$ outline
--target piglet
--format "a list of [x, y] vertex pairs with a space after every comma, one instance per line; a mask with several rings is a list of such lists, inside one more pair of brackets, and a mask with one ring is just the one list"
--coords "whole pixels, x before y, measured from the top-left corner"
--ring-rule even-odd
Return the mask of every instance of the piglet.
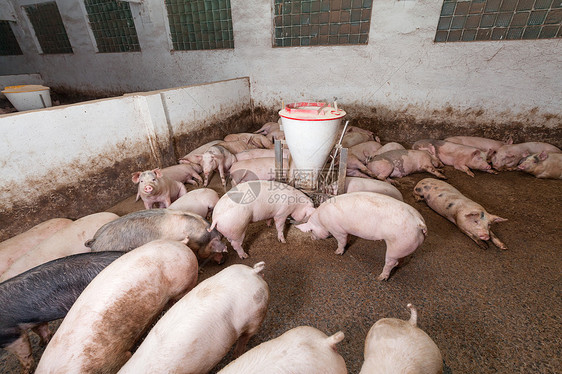
[[460, 144], [477, 148], [483, 151], [488, 152], [489, 150], [496, 151], [504, 145], [514, 143], [510, 137], [507, 141], [500, 141], [492, 139], [482, 137], [464, 136], [455, 136], [453, 137], [449, 137], [443, 140], [445, 141]]
[[164, 175], [161, 170], [157, 168], [150, 171], [136, 172], [132, 174], [132, 180], [135, 184], [139, 183], [136, 201], [138, 201], [139, 197], [143, 200], [145, 209], [151, 209], [155, 203], [161, 208], [166, 208], [174, 201], [185, 194], [187, 191], [184, 184], [170, 178]]
[[474, 178], [474, 174], [470, 169], [485, 171], [489, 173], [496, 174], [487, 160], [493, 152], [492, 150], [485, 152], [473, 147], [434, 139], [425, 139], [417, 141], [413, 144], [412, 149], [417, 150], [423, 150], [438, 158], [443, 164], [452, 166], [456, 169], [464, 172]]
[[349, 148], [349, 154], [352, 154], [359, 160], [364, 164], [366, 164], [368, 159], [373, 157], [377, 154], [375, 152], [383, 146], [379, 142], [373, 141], [368, 141], [361, 143], [357, 144]]
[[531, 155], [523, 159], [520, 163], [517, 168], [525, 172], [532, 174], [538, 178], [562, 179], [562, 153], [549, 153], [542, 151], [542, 152]]
[[80, 295], [69, 311], [45, 350], [37, 367], [36, 374], [51, 373], [115, 373], [126, 362], [135, 343], [162, 311], [168, 303], [178, 300], [196, 285], [198, 274], [197, 260], [192, 251], [180, 242], [159, 240], [154, 241], [125, 254], [109, 265], [96, 276]]
[[428, 206], [438, 213], [457, 225], [459, 229], [473, 240], [481, 247], [486, 249], [487, 245], [484, 241], [490, 240], [498, 247], [504, 250], [508, 249], [506, 245], [498, 239], [496, 235], [490, 230], [490, 224], [497, 222], [503, 222], [508, 220], [489, 213], [479, 204], [462, 195], [459, 191], [449, 184], [445, 182], [431, 178], [427, 178], [418, 182], [414, 189], [414, 196], [417, 202], [425, 200]]
[[492, 166], [497, 170], [516, 170], [519, 163], [522, 159], [532, 154], [544, 152], [553, 153], [561, 153], [562, 151], [558, 148], [548, 143], [536, 142], [529, 142], [525, 143], [521, 143], [501, 146], [491, 158]]
[[218, 169], [223, 187], [226, 187], [226, 176], [228, 176], [231, 167], [236, 161], [236, 156], [224, 147], [219, 145], [211, 146], [203, 155], [194, 155], [189, 157], [188, 161], [201, 165], [204, 176], [204, 181], [203, 185], [207, 186], [213, 171]]
[[179, 182], [183, 184], [188, 183], [194, 185], [198, 185], [204, 182], [199, 174], [203, 171], [200, 165], [183, 160], [179, 164], [170, 166], [162, 169], [162, 175], [166, 177]]
[[284, 229], [286, 219], [290, 216], [297, 221], [306, 221], [314, 211], [313, 202], [308, 196], [293, 187], [283, 183], [272, 181], [252, 181], [242, 183], [233, 188], [218, 201], [213, 212], [211, 230], [215, 228], [229, 240], [241, 259], [249, 257], [242, 247], [248, 225], [253, 222], [273, 219], [276, 226], [279, 241], [285, 244]]
[[264, 373], [289, 374], [297, 373], [316, 374], [347, 374], [347, 369], [344, 359], [336, 350], [336, 344], [344, 340], [344, 333], [340, 331], [329, 337], [321, 331], [313, 327], [301, 326], [292, 329], [276, 338], [261, 344], [242, 355], [220, 371], [219, 374], [260, 374]]
[[267, 148], [269, 149], [274, 148], [274, 144], [265, 136], [260, 134], [244, 133], [238, 133], [236, 134], [230, 134], [225, 137], [223, 141], [243, 141], [249, 144], [253, 145], [258, 148]]
[[46, 345], [51, 336], [47, 322], [63, 318], [81, 293], [96, 275], [112, 262], [123, 254], [123, 252], [98, 252], [96, 253], [84, 253], [68, 256], [39, 265], [0, 284], [0, 347], [16, 355], [21, 364], [24, 373], [30, 373], [34, 363], [28, 332], [30, 328], [40, 336], [42, 345]]
[[369, 240], [385, 240], [386, 246], [385, 267], [376, 280], [387, 280], [392, 269], [398, 265], [400, 259], [411, 254], [422, 244], [427, 233], [427, 228], [424, 220], [418, 211], [409, 205], [391, 197], [377, 193], [367, 192], [356, 192], [335, 196], [322, 203], [310, 217], [307, 223], [295, 226], [303, 232], [311, 232], [313, 239], [326, 239], [330, 234], [334, 236], [338, 243], [336, 254], [343, 254], [347, 243], [347, 238], [349, 234]]
[[214, 140], [200, 146], [197, 148], [191, 151], [187, 154], [178, 160], [181, 164], [183, 161], [187, 161], [191, 156], [196, 155], [201, 155], [207, 151], [211, 146], [216, 145], [222, 142], [222, 140]]
[[436, 344], [424, 331], [417, 327], [417, 311], [411, 303], [407, 305], [411, 312], [411, 316], [409, 321], [392, 318], [384, 318], [379, 320], [371, 327], [365, 340], [364, 355], [365, 360], [359, 374], [392, 373], [425, 374], [443, 374], [443, 364], [441, 352]]
[[92, 250], [83, 244], [85, 241], [93, 236], [98, 229], [107, 223], [120, 217], [116, 214], [108, 212], [99, 212], [83, 217], [62, 228], [16, 260], [0, 277], [0, 282], [7, 280], [32, 268], [39, 265], [58, 258], [80, 253], [90, 252]]
[[196, 214], [167, 209], [154, 209], [134, 212], [126, 215], [101, 227], [98, 231], [92, 234], [93, 239], [89, 240], [84, 244], [94, 251], [104, 251], [108, 250], [123, 251], [130, 251], [153, 240], [161, 239], [183, 241], [189, 238], [188, 246], [202, 259], [206, 259], [211, 256], [218, 263], [223, 263], [223, 253], [227, 252], [226, 245], [221, 241], [222, 236], [217, 230], [209, 230], [209, 223], [200, 216]]
[[206, 218], [213, 209], [219, 199], [217, 192], [209, 188], [199, 188], [191, 191], [184, 195], [169, 206], [168, 209], [178, 210], [187, 213], [193, 213], [205, 218]]
[[436, 158], [424, 151], [414, 150], [396, 150], [383, 153], [374, 157], [366, 166], [372, 173], [377, 178], [384, 181], [393, 182], [389, 177], [403, 177], [412, 173], [421, 172], [425, 171], [434, 175], [440, 178], [446, 179], [445, 175], [438, 171], [435, 167], [443, 167], [442, 163]]
[[238, 264], [230, 266], [202, 282], [169, 309], [150, 331], [138, 349], [118, 373], [122, 374], [161, 373], [182, 373], [199, 374], [208, 373], [228, 352], [233, 344], [237, 341], [234, 351], [235, 358], [242, 354], [248, 341], [258, 330], [262, 323], [266, 313], [269, 299], [269, 288], [263, 277], [264, 262], [260, 262], [252, 267]]
[[0, 243], [0, 275], [6, 271], [13, 263], [15, 261], [37, 245], [50, 237], [56, 232], [72, 223], [72, 220], [65, 218], [54, 218], [43, 222], [22, 233], [12, 237]]

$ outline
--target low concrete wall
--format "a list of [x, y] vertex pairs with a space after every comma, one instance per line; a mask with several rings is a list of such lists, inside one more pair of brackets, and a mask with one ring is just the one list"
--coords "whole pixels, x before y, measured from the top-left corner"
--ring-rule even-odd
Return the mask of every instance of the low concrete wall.
[[249, 78], [241, 78], [232, 80], [130, 95], [26, 112], [0, 115], [0, 138], [7, 140], [0, 150], [0, 172], [3, 177], [0, 183], [0, 241], [48, 218], [61, 217], [77, 218], [106, 208], [134, 193], [136, 189], [130, 178], [132, 172], [171, 165], [177, 162], [178, 155], [229, 132], [249, 130], [254, 125], [251, 114]]

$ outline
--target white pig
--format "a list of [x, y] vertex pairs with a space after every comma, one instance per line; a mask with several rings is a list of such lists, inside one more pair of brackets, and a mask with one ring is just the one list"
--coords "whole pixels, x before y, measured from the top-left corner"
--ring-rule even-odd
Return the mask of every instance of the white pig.
[[199, 164], [202, 168], [204, 176], [204, 186], [208, 185], [211, 176], [214, 170], [218, 169], [221, 180], [223, 186], [226, 186], [226, 177], [229, 173], [232, 164], [236, 162], [236, 158], [234, 154], [224, 147], [220, 145], [214, 145], [207, 150], [204, 154], [189, 156], [188, 161]]
[[487, 138], [480, 137], [466, 136], [455, 136], [443, 139], [448, 142], [465, 145], [477, 148], [483, 151], [487, 152], [490, 150], [496, 151], [504, 145], [513, 143], [511, 138], [505, 142]]
[[349, 193], [362, 191], [369, 192], [374, 192], [379, 193], [390, 196], [400, 201], [403, 201], [403, 197], [400, 191], [395, 187], [390, 184], [383, 181], [371, 179], [362, 178], [358, 177], [346, 177], [345, 193]]
[[562, 153], [548, 153], [544, 151], [542, 152], [531, 155], [522, 160], [518, 167], [518, 169], [534, 175], [538, 178], [543, 178], [562, 179]]
[[[262, 158], [257, 158], [239, 161], [234, 163], [230, 169], [231, 179], [231, 185], [234, 186], [243, 182], [256, 180], [273, 181], [276, 175], [275, 162], [275, 157], [264, 157]], [[281, 169], [282, 176], [286, 176], [286, 169]], [[284, 163], [285, 168], [287, 163], [285, 161]]]
[[0, 243], [0, 275], [6, 271], [13, 263], [15, 261], [37, 245], [50, 237], [56, 232], [72, 223], [72, 220], [65, 218], [54, 218], [43, 222], [22, 233], [12, 237]]
[[179, 211], [197, 214], [204, 218], [213, 210], [219, 198], [217, 192], [209, 188], [200, 188], [191, 191], [181, 197], [169, 206], [168, 209], [180, 210]]
[[269, 299], [269, 288], [261, 273], [265, 266], [264, 262], [260, 262], [252, 267], [238, 264], [230, 266], [202, 282], [167, 311], [151, 330], [132, 357], [120, 370], [119, 374], [164, 373], [182, 373], [199, 374], [208, 373], [228, 352], [233, 344], [237, 341], [234, 352], [235, 358], [243, 353], [248, 340], [257, 332], [262, 323], [266, 313]]
[[540, 153], [544, 151], [550, 153], [561, 153], [562, 150], [550, 144], [541, 142], [527, 142], [517, 144], [505, 145], [499, 148], [491, 158], [492, 166], [497, 170], [516, 170], [519, 163], [523, 158], [535, 153]]
[[114, 213], [106, 212], [100, 212], [83, 217], [65, 226], [43, 241], [15, 261], [0, 277], [0, 282], [13, 277], [39, 265], [58, 258], [80, 253], [91, 252], [90, 248], [83, 245], [88, 239], [92, 238], [98, 229], [105, 224], [120, 217]]
[[[263, 157], [274, 158], [275, 156], [275, 149], [250, 149], [252, 150], [247, 150], [236, 154], [236, 161], [240, 161], [258, 158], [265, 158]], [[290, 153], [288, 149], [283, 149], [283, 158], [289, 158]]]
[[221, 370], [219, 374], [260, 374], [264, 373], [287, 374], [299, 373], [314, 374], [347, 374], [347, 369], [344, 359], [336, 350], [336, 344], [344, 339], [344, 333], [340, 331], [329, 337], [321, 331], [313, 327], [301, 326], [292, 329], [274, 339], [263, 343], [247, 352]]
[[196, 285], [198, 273], [197, 260], [192, 250], [178, 241], [157, 240], [148, 243], [120, 257], [100, 272], [84, 290], [68, 312], [43, 354], [36, 370], [35, 374], [52, 373], [116, 373], [130, 356], [130, 351], [137, 340], [160, 313], [169, 301], [178, 300]]
[[194, 185], [200, 184], [204, 182], [199, 174], [203, 171], [202, 170], [201, 166], [195, 163], [192, 163], [188, 161], [183, 161], [182, 163], [164, 168], [161, 170], [163, 175], [173, 180], [177, 181], [181, 183], [188, 183]]
[[443, 370], [443, 362], [441, 353], [437, 345], [424, 331], [417, 327], [417, 311], [411, 304], [407, 304], [411, 314], [410, 320], [406, 321], [394, 318], [383, 318], [376, 322], [369, 331], [365, 341], [364, 354], [365, 360], [359, 374], [392, 374], [397, 373], [420, 374], [441, 374]]
[[418, 211], [409, 205], [389, 196], [371, 192], [354, 192], [333, 197], [322, 203], [310, 217], [307, 223], [295, 226], [303, 232], [312, 232], [312, 239], [326, 239], [330, 234], [334, 236], [338, 243], [336, 254], [343, 254], [347, 243], [347, 238], [349, 234], [370, 240], [384, 240], [387, 246], [385, 260], [385, 265], [377, 280], [387, 280], [392, 269], [398, 265], [400, 259], [413, 253], [422, 243], [427, 233], [427, 228], [424, 220]]
[[156, 202], [158, 208], [166, 208], [174, 201], [185, 194], [187, 191], [184, 184], [170, 178], [164, 175], [159, 168], [141, 172], [139, 171], [132, 174], [132, 180], [135, 184], [139, 183], [136, 199], [137, 202], [140, 197], [142, 199], [145, 207], [145, 209], [151, 209]]
[[213, 210], [211, 230], [215, 228], [228, 239], [241, 259], [249, 257], [242, 247], [248, 225], [253, 222], [272, 219], [274, 220], [280, 242], [285, 243], [284, 228], [286, 219], [290, 216], [297, 221], [306, 221], [314, 211], [312, 200], [298, 189], [283, 183], [272, 181], [252, 181], [239, 184], [220, 199]]
[[235, 141], [243, 141], [258, 148], [266, 148], [270, 149], [274, 147], [274, 145], [271, 140], [270, 140], [265, 136], [260, 134], [244, 133], [238, 133], [234, 134], [229, 134], [223, 139], [228, 142]]
[[448, 183], [432, 178], [427, 178], [418, 182], [414, 189], [414, 196], [417, 201], [425, 200], [428, 206], [438, 213], [457, 225], [459, 229], [473, 240], [481, 247], [486, 249], [487, 245], [484, 241], [490, 240], [498, 247], [504, 250], [508, 249], [506, 245], [502, 242], [497, 237], [489, 228], [492, 223], [507, 221], [507, 219], [488, 213], [481, 205], [471, 200], [463, 195], [456, 189]]

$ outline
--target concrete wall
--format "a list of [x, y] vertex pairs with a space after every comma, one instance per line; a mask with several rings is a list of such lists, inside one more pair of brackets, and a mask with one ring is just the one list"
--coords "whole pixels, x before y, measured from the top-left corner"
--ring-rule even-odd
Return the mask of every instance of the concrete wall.
[[234, 50], [190, 51], [171, 51], [164, 2], [159, 0], [145, 0], [140, 4], [131, 4], [142, 52], [134, 53], [96, 53], [80, 0], [57, 0], [74, 51], [74, 55], [39, 55], [31, 36], [32, 32], [25, 19], [21, 5], [39, 0], [1, 0], [13, 3], [18, 22], [16, 30], [25, 55], [20, 57], [0, 57], [0, 74], [11, 74], [33, 71], [41, 73], [47, 85], [96, 93], [148, 90], [247, 76], [251, 78], [252, 97], [257, 107], [279, 108], [282, 99], [286, 102], [307, 99], [338, 99], [342, 107], [354, 107], [351, 116], [368, 117], [392, 122], [396, 120], [455, 123], [467, 127], [492, 123], [499, 126], [515, 122], [518, 126], [538, 126], [552, 129], [560, 126], [562, 46], [559, 39], [520, 41], [499, 41], [444, 43], [433, 42], [442, 2], [438, 0], [374, 0], [369, 44], [362, 46], [272, 48], [272, 0], [231, 0], [235, 43]]
[[[251, 104], [248, 77], [216, 83], [135, 94], [119, 97], [18, 113], [0, 115], [0, 138], [6, 140], [0, 151], [0, 173], [2, 177], [0, 184], [0, 240], [11, 232], [52, 217], [76, 217], [107, 208], [136, 191], [130, 177], [134, 171], [175, 164], [179, 155], [208, 141], [219, 138], [232, 131], [243, 131], [251, 127]], [[204, 131], [204, 136], [186, 141], [186, 136]]]

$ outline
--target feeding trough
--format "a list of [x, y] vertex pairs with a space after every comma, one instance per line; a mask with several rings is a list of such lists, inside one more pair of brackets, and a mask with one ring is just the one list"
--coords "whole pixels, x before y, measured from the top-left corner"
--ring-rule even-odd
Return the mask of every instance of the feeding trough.
[[50, 88], [42, 85], [18, 85], [16, 86], [7, 86], [2, 92], [15, 108], [19, 111], [23, 111], [51, 107], [52, 103], [50, 93]]
[[291, 179], [296, 188], [307, 190], [313, 190], [317, 189], [319, 175], [326, 163], [328, 157], [334, 146], [340, 127], [341, 122], [346, 112], [338, 108], [336, 103], [332, 106], [322, 102], [300, 102], [286, 105], [279, 113], [281, 119], [287, 145], [290, 151], [292, 159], [291, 171]]

